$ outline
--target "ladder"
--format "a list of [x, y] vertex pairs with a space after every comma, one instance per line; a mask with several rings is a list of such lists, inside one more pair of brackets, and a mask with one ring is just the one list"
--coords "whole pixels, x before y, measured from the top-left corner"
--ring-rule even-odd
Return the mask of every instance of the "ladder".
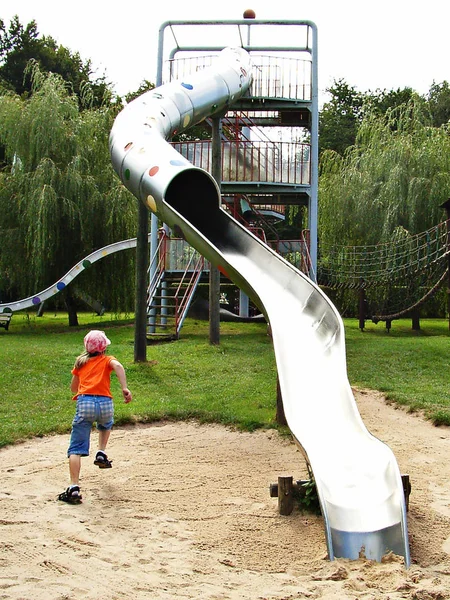
[[165, 339], [174, 340], [178, 338], [186, 316], [188, 312], [196, 289], [204, 269], [204, 258], [193, 251], [184, 263], [181, 269], [170, 269], [168, 257], [171, 240], [162, 228], [159, 233], [159, 241], [157, 249], [151, 261], [149, 272], [153, 273], [149, 284], [147, 300], [147, 339]]

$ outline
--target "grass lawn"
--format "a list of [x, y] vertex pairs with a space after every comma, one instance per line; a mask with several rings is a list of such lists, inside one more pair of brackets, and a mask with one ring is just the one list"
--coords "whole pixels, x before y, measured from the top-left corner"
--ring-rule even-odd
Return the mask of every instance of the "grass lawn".
[[[130, 406], [116, 401], [116, 423], [194, 418], [201, 421], [218, 422], [250, 430], [260, 427], [275, 427], [276, 391], [276, 370], [272, 346], [265, 324], [221, 323], [221, 345], [211, 346], [208, 340], [208, 322], [187, 319], [178, 342], [149, 345], [147, 355], [149, 363], [133, 364], [133, 323], [129, 318], [106, 314], [101, 317], [87, 313], [79, 315], [80, 327], [68, 328], [66, 315], [48, 313], [41, 317], [19, 313], [13, 316], [9, 331], [0, 328], [0, 447], [31, 436], [69, 432], [74, 410], [69, 387], [74, 359], [83, 351], [83, 337], [90, 328], [104, 329], [113, 342], [108, 351], [125, 365], [134, 400]], [[390, 399], [416, 410], [422, 410], [438, 424], [450, 425], [450, 399], [447, 380], [449, 333], [447, 320], [423, 320], [421, 332], [412, 332], [410, 321], [395, 321], [389, 335], [381, 323], [376, 326], [368, 322], [364, 332], [358, 330], [358, 320], [345, 320], [349, 379], [352, 385], [382, 391]], [[116, 399], [120, 398], [118, 380], [113, 376], [113, 389]]]
[[448, 320], [422, 319], [420, 332], [412, 332], [410, 320], [394, 321], [389, 334], [382, 322], [377, 325], [367, 321], [364, 333], [359, 330], [357, 320], [346, 320], [347, 359], [349, 378], [352, 385], [379, 390], [388, 398], [413, 410], [422, 410], [435, 424], [450, 425], [450, 392], [447, 371], [449, 367], [450, 349], [450, 336]]

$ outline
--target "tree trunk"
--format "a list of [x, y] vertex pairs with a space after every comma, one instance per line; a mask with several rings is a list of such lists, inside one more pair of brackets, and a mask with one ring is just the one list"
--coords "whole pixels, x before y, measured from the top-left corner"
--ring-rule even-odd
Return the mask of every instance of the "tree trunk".
[[415, 308], [412, 312], [411, 319], [412, 317], [412, 330], [416, 331], [420, 331], [421, 327], [420, 326], [420, 312], [418, 308]]
[[76, 304], [75, 300], [67, 286], [64, 291], [64, 299], [68, 314], [69, 326], [79, 326], [78, 320]]

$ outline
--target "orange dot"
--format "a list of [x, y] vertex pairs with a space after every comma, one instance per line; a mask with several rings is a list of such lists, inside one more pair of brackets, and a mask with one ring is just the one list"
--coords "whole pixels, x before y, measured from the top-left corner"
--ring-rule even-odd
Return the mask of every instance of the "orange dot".
[[159, 167], [157, 166], [153, 166], [153, 167], [149, 169], [149, 175], [152, 176], [153, 176], [157, 174], [159, 170]]

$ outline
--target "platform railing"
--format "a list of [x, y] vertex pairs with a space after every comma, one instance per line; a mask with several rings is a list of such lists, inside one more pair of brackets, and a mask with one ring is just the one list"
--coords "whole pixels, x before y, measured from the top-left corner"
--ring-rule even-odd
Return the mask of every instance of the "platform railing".
[[[277, 184], [310, 185], [310, 144], [296, 142], [222, 141], [222, 182], [253, 182]], [[208, 140], [176, 142], [172, 146], [193, 164], [210, 172], [212, 165], [212, 142]]]
[[[252, 228], [251, 231], [258, 237], [289, 262], [308, 275], [310, 262], [307, 236], [302, 233], [302, 239], [296, 240], [266, 240], [265, 235], [261, 233], [260, 228]], [[192, 265], [197, 264], [201, 259], [201, 255], [184, 240], [180, 238], [167, 238], [165, 242], [166, 262], [166, 270], [187, 271], [193, 268]], [[210, 267], [210, 263], [205, 260], [203, 266], [203, 271], [209, 271]]]
[[[311, 89], [312, 73], [311, 60], [279, 55], [275, 56], [252, 54], [251, 56], [254, 67], [254, 78], [250, 91], [250, 95], [256, 97], [289, 99], [296, 100], [311, 101]], [[166, 62], [163, 77], [165, 83], [177, 79], [182, 79], [196, 72], [212, 65], [218, 55], [199, 55], [173, 59]]]

